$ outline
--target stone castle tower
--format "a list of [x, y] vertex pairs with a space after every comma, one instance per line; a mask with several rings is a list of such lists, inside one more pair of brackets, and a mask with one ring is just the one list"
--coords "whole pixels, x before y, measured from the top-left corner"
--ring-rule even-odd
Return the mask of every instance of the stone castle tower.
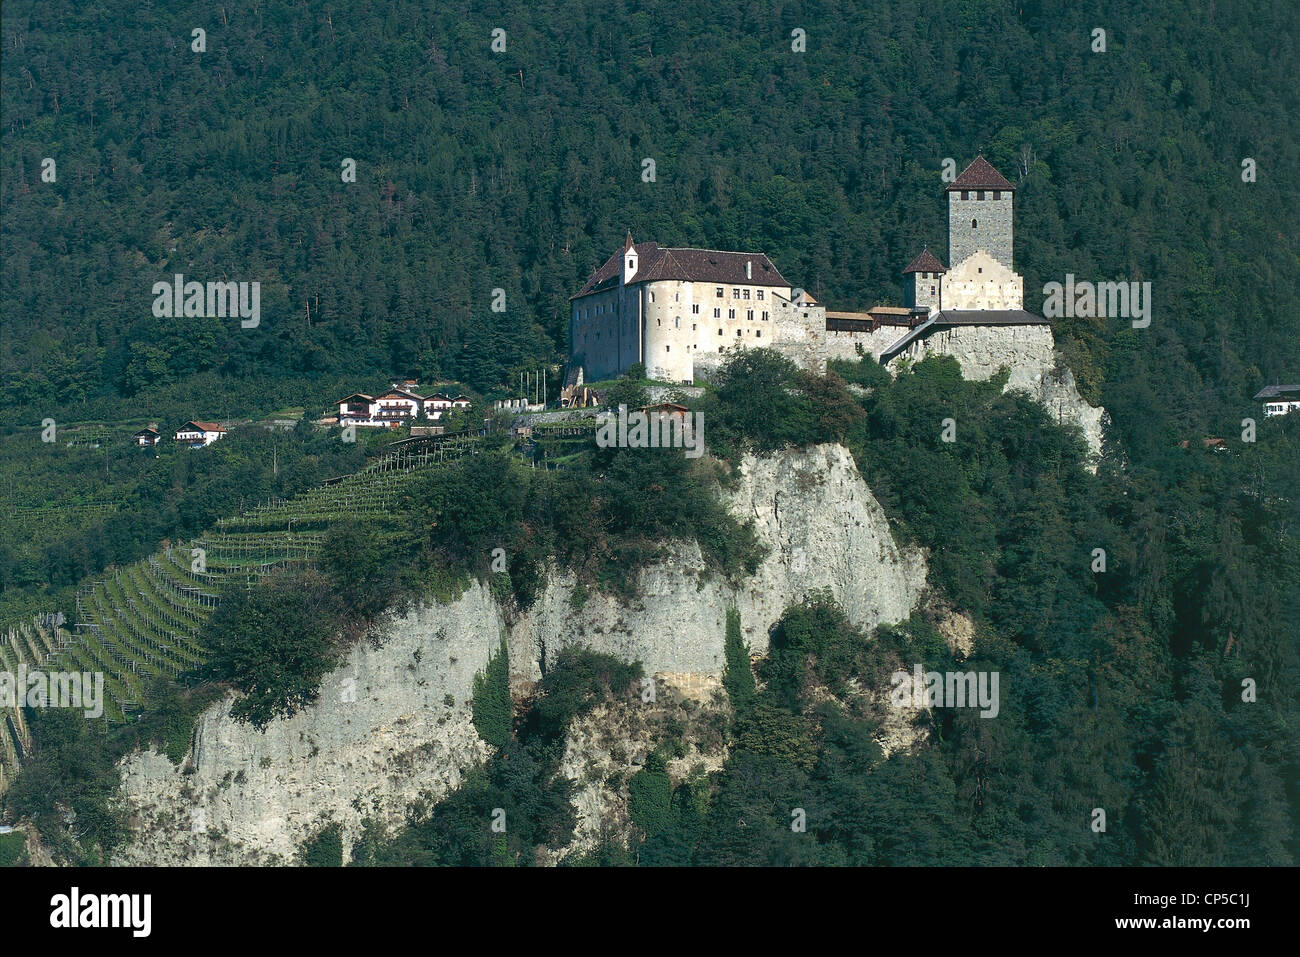
[[983, 156], [979, 156], [947, 189], [949, 212], [949, 263], [955, 265], [964, 261], [979, 249], [985, 249], [992, 258], [1013, 272], [1013, 186]]
[[927, 307], [931, 315], [943, 308], [942, 293], [942, 281], [946, 270], [942, 263], [927, 248], [904, 270], [904, 305], [909, 308]]

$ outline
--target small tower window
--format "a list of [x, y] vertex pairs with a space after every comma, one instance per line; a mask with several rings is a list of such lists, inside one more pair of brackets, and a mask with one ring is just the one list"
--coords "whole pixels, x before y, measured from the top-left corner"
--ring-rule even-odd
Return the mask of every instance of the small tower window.
[[652, 303], [656, 302], [655, 301], [655, 295], [652, 291], [649, 294], [649, 301]]
[[972, 221], [972, 229], [976, 229], [977, 227], [977, 220], [973, 218]]
[[936, 287], [932, 284], [930, 294], [933, 296], [936, 292]]

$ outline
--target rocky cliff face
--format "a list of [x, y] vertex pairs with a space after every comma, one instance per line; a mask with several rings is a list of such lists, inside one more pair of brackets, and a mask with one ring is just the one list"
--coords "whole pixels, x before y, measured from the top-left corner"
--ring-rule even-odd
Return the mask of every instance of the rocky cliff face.
[[[698, 546], [686, 543], [638, 577], [638, 598], [627, 604], [599, 593], [575, 604], [571, 576], [552, 573], [539, 600], [525, 613], [509, 616], [477, 582], [453, 603], [421, 607], [392, 621], [387, 640], [378, 647], [362, 642], [324, 683], [319, 701], [292, 718], [273, 722], [262, 733], [229, 717], [230, 698], [209, 709], [200, 719], [191, 751], [179, 768], [158, 752], [135, 753], [122, 761], [122, 802], [131, 815], [133, 838], [118, 863], [290, 863], [302, 842], [333, 821], [342, 825], [346, 856], [367, 816], [397, 827], [409, 802], [424, 794], [437, 798], [456, 786], [464, 770], [485, 758], [489, 750], [473, 729], [470, 708], [472, 681], [507, 634], [513, 682], [538, 680], [557, 649], [576, 643], [642, 663], [646, 672], [676, 687], [713, 687], [724, 668], [725, 609], [737, 606], [751, 651], [766, 652], [769, 629], [787, 605], [815, 589], [828, 588], [854, 623], [864, 628], [904, 619], [917, 604], [927, 574], [923, 556], [895, 544], [882, 511], [845, 448], [825, 445], [745, 461], [729, 504], [740, 517], [752, 519], [769, 553], [756, 574], [736, 587], [707, 574]], [[575, 752], [566, 760], [576, 769], [591, 760]], [[580, 809], [587, 828], [598, 814], [592, 807]]]

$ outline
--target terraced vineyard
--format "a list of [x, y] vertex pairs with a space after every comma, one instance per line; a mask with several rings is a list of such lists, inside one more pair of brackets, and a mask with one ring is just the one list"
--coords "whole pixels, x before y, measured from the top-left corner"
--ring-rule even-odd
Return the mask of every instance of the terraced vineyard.
[[[61, 652], [71, 637], [62, 627], [62, 616], [45, 615], [5, 628], [0, 640], [0, 673], [7, 673], [16, 686], [21, 665], [26, 665], [28, 669], [38, 668]], [[23, 756], [32, 744], [19, 697], [23, 691], [14, 686], [15, 706], [0, 705], [0, 794], [4, 793], [21, 764]]]
[[204, 625], [229, 587], [252, 587], [273, 570], [310, 564], [317, 558], [331, 524], [355, 517], [382, 525], [394, 514], [414, 475], [475, 450], [479, 431], [396, 442], [389, 452], [360, 472], [331, 481], [292, 498], [273, 500], [226, 520], [188, 544], [171, 546], [135, 564], [108, 570], [103, 577], [83, 585], [78, 593], [75, 630], [56, 643], [19, 636], [8, 642], [2, 662], [5, 668], [26, 661], [29, 667], [105, 674], [105, 721], [123, 722], [145, 705], [150, 681], [159, 675], [175, 679], [199, 669], [208, 659], [200, 637]]

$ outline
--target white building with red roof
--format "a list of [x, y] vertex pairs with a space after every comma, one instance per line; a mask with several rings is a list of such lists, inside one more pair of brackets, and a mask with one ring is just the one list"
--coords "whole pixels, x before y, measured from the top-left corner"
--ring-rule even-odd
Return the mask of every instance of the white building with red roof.
[[191, 448], [198, 448], [205, 447], [225, 436], [227, 429], [216, 423], [191, 420], [175, 432], [174, 437], [175, 441], [187, 445]]
[[612, 377], [641, 362], [652, 379], [693, 382], [695, 357], [704, 354], [716, 354], [773, 342], [771, 314], [777, 297], [789, 300], [792, 288], [764, 253], [662, 247], [653, 242], [635, 243], [629, 231], [623, 243], [571, 299], [570, 338], [572, 354], [583, 364], [587, 381]]

